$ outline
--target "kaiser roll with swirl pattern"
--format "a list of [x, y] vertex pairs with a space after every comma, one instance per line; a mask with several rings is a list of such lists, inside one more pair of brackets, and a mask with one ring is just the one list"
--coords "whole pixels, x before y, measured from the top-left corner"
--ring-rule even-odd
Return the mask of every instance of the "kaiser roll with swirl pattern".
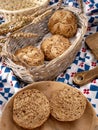
[[51, 33], [54, 34], [59, 34], [64, 36], [68, 38], [72, 37], [76, 34], [77, 30], [77, 19], [75, 15], [70, 11], [66, 10], [57, 10], [50, 18], [48, 23], [48, 27]]

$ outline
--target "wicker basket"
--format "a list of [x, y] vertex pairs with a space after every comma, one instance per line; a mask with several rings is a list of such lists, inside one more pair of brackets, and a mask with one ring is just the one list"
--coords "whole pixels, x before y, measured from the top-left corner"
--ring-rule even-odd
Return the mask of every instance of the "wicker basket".
[[13, 62], [13, 58], [15, 58], [14, 53], [16, 50], [25, 46], [30, 45], [38, 46], [43, 37], [49, 32], [48, 29], [47, 24], [50, 17], [53, 13], [54, 12], [58, 9], [57, 5], [54, 5], [46, 9], [46, 11], [42, 14], [35, 18], [31, 23], [16, 32], [28, 32], [37, 33], [38, 35], [38, 37], [32, 38], [9, 38], [6, 43], [4, 47], [3, 46], [2, 57], [3, 61], [7, 64], [7, 66], [11, 68], [17, 77], [18, 76], [22, 81], [26, 82], [31, 83], [35, 81], [49, 80], [53, 80], [53, 79], [67, 68], [73, 61], [74, 60], [77, 53], [80, 50], [81, 46], [81, 42], [83, 37], [86, 32], [87, 26], [87, 19], [85, 15], [81, 13], [82, 12], [78, 9], [73, 7], [67, 7], [63, 5], [59, 8], [63, 8], [65, 10], [69, 10], [71, 11], [77, 16], [78, 20], [78, 30], [76, 36], [72, 39], [72, 43], [71, 45], [63, 54], [52, 60], [44, 63], [43, 65], [35, 67], [33, 65], [30, 69], [29, 67], [26, 68], [22, 66], [18, 65]]
[[30, 15], [35, 12], [39, 9], [40, 9], [48, 5], [49, 1], [47, 0], [0, 0], [0, 3], [3, 3], [1, 4], [0, 5], [0, 14], [4, 16], [5, 20], [6, 21], [8, 21], [6, 22], [13, 20], [11, 19], [16, 19], [18, 17], [25, 16], [23, 15], [27, 15], [31, 14]]

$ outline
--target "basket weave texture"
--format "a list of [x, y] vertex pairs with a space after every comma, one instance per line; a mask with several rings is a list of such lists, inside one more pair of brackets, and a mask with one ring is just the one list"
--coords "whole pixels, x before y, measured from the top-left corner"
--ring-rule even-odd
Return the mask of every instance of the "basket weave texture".
[[73, 38], [71, 46], [61, 55], [54, 59], [46, 62], [42, 65], [34, 67], [35, 66], [25, 68], [25, 67], [18, 65], [13, 62], [14, 57], [15, 59], [14, 52], [20, 48], [24, 47], [28, 45], [39, 46], [40, 42], [47, 33], [49, 33], [48, 26], [47, 26], [49, 19], [53, 13], [54, 12], [58, 9], [57, 6], [58, 5], [53, 5], [53, 6], [46, 8], [45, 12], [40, 15], [33, 20], [32, 23], [31, 23], [16, 32], [31, 32], [39, 35], [37, 36], [39, 37], [31, 38], [9, 38], [7, 41], [2, 51], [2, 57], [3, 61], [7, 64], [7, 66], [11, 68], [15, 74], [15, 75], [19, 77], [22, 81], [30, 83], [37, 81], [48, 80], [52, 80], [67, 68], [73, 61], [74, 60], [77, 53], [80, 50], [81, 46], [81, 42], [83, 37], [86, 32], [87, 26], [87, 19], [85, 15], [78, 9], [73, 7], [67, 7], [62, 5], [60, 8], [63, 8], [64, 10], [68, 10], [73, 12], [76, 16], [78, 19], [78, 29], [77, 33]]
[[26, 15], [30, 15], [37, 11], [37, 10], [42, 8], [48, 5], [49, 1], [47, 0], [0, 0], [0, 2], [3, 4], [0, 4], [0, 14], [4, 16], [6, 22], [8, 22], [12, 20], [13, 19], [17, 19], [17, 17], [25, 16]]

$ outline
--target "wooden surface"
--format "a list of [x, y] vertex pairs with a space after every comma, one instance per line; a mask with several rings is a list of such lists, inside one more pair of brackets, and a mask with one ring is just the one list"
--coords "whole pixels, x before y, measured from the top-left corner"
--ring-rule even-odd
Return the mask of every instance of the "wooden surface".
[[[93, 130], [97, 130], [98, 127], [95, 129], [95, 126], [98, 126], [98, 118], [97, 120], [96, 114], [91, 104], [87, 101], [87, 106], [85, 111], [81, 118], [78, 119], [74, 121], [66, 122], [62, 122], [58, 121], [52, 117], [50, 116], [46, 122], [40, 127], [33, 130], [56, 130], [54, 129], [63, 130], [80, 130], [81, 127], [81, 130]], [[13, 120], [13, 114], [12, 116], [13, 106], [12, 108], [13, 104], [13, 96], [10, 101], [9, 101], [4, 109], [2, 116], [1, 122], [2, 122], [0, 126], [1, 126], [0, 130], [11, 130], [13, 127], [13, 130], [24, 130], [24, 129], [16, 125]], [[43, 82], [45, 81], [41, 82], [32, 83], [34, 84], [28, 86], [28, 87], [23, 88], [21, 91], [24, 89], [27, 90], [25, 89], [30, 89], [34, 88], [39, 90], [43, 92], [47, 97], [49, 99], [51, 95], [54, 91], [63, 89], [66, 85], [64, 83], [48, 81]]]

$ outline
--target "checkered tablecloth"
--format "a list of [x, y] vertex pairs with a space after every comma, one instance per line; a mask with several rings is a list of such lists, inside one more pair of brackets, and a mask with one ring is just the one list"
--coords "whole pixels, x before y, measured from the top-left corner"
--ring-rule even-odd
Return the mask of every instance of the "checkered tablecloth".
[[[93, 106], [98, 116], [98, 79], [95, 79], [91, 82], [85, 85], [80, 88], [79, 86], [74, 85], [72, 81], [73, 77], [76, 72], [80, 72], [85, 70], [89, 70], [93, 68], [98, 65], [98, 62], [93, 55], [86, 45], [85, 42], [85, 37], [93, 33], [98, 32], [98, 0], [83, 0], [83, 10], [87, 16], [88, 18], [88, 27], [87, 32], [82, 41], [82, 46], [75, 59], [73, 63], [69, 66], [67, 70], [59, 75], [56, 79], [57, 82], [63, 82], [68, 84], [72, 86], [72, 87], [76, 87], [86, 96]], [[7, 68], [5, 64], [1, 62], [0, 63], [0, 113], [2, 113], [2, 109], [6, 102], [10, 99], [12, 95], [18, 91], [22, 87], [21, 83], [15, 76], [11, 70], [12, 69]], [[78, 1], [80, 0], [67, 0], [62, 3], [65, 4], [69, 6], [74, 6], [78, 8], [80, 8]], [[0, 18], [0, 23], [4, 22], [4, 19], [1, 15]], [[50, 4], [53, 4], [57, 2], [57, 0], [51, 0]]]

